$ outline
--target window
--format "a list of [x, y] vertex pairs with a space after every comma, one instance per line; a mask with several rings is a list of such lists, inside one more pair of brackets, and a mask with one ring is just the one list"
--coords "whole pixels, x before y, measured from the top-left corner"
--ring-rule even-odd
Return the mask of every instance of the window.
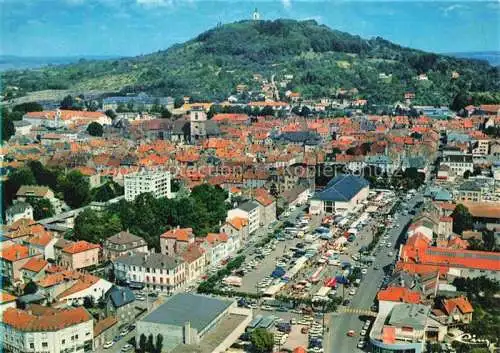
[[66, 344], [65, 343], [65, 339], [62, 339], [61, 342], [62, 345]]
[[46, 342], [42, 342], [42, 346], [43, 348], [47, 348], [48, 347], [48, 343]]
[[30, 349], [34, 349], [34, 343], [30, 343], [29, 346]]

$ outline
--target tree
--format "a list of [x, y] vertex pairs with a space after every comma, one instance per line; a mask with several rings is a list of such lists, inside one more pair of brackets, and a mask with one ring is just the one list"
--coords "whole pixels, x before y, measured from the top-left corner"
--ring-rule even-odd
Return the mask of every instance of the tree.
[[312, 113], [311, 109], [308, 107], [307, 106], [303, 106], [300, 112], [300, 115], [304, 117], [309, 117]]
[[91, 308], [93, 308], [95, 304], [94, 297], [92, 296], [86, 296], [85, 298], [84, 296], [83, 306], [88, 309]]
[[453, 232], [458, 234], [462, 234], [464, 230], [468, 230], [472, 229], [473, 223], [473, 219], [467, 207], [462, 204], [456, 205], [456, 207], [451, 216], [453, 219]]
[[111, 109], [109, 109], [105, 111], [105, 115], [106, 115], [113, 120], [117, 117], [117, 114]]
[[163, 345], [163, 336], [160, 334], [158, 334], [156, 338], [156, 340], [155, 353], [161, 353]]
[[2, 141], [8, 141], [15, 133], [15, 129], [14, 124], [11, 118], [8, 116], [3, 115], [1, 123], [2, 123], [2, 131], [1, 129], [2, 137], [1, 135]]
[[471, 172], [468, 170], [466, 170], [463, 175], [464, 180], [465, 179], [469, 179], [470, 175], [471, 177]]
[[267, 105], [260, 111], [260, 113], [261, 115], [266, 116], [274, 116], [274, 111], [272, 107]]
[[43, 198], [36, 198], [30, 197], [26, 200], [33, 208], [33, 216], [35, 220], [38, 220], [46, 218], [51, 217], [55, 214], [54, 208], [50, 200]]
[[254, 352], [259, 353], [268, 353], [272, 351], [274, 344], [274, 334], [262, 328], [258, 328], [251, 332], [251, 341], [253, 348]]
[[462, 91], [459, 91], [455, 96], [450, 106], [450, 109], [457, 112], [461, 110], [466, 107], [469, 103], [470, 97], [468, 97], [466, 93]]
[[146, 338], [145, 334], [141, 334], [140, 336], [139, 343], [139, 350], [141, 353], [145, 353], [146, 351], [147, 338]]
[[63, 177], [60, 183], [64, 198], [65, 202], [72, 208], [78, 208], [86, 204], [90, 201], [90, 189], [89, 182], [78, 170], [73, 170]]
[[34, 112], [43, 111], [43, 106], [36, 102], [25, 102], [27, 103], [22, 103], [17, 105], [12, 108], [12, 111], [19, 112], [20, 112], [24, 114], [30, 112]]
[[103, 135], [103, 129], [102, 125], [97, 122], [91, 122], [88, 126], [87, 128], [87, 132], [92, 136], [99, 136], [99, 137]]
[[79, 213], [75, 220], [74, 229], [72, 236], [75, 240], [84, 240], [89, 242], [98, 243], [108, 237], [117, 233], [122, 230], [122, 226], [119, 215], [112, 213], [107, 213], [101, 214], [91, 209], [85, 209], [83, 212]]
[[146, 351], [151, 353], [154, 352], [155, 348], [154, 343], [154, 338], [152, 334], [151, 333], [148, 337], [146, 345]]
[[482, 234], [482, 238], [485, 250], [487, 251], [491, 251], [495, 250], [496, 245], [496, 241], [494, 232], [491, 230], [484, 230]]
[[160, 113], [162, 114], [160, 115], [162, 119], [170, 119], [172, 115], [170, 111], [165, 107], [162, 107]]
[[174, 108], [180, 108], [184, 103], [184, 99], [181, 97], [176, 97], [174, 101]]
[[11, 173], [6, 181], [2, 183], [3, 191], [3, 199], [4, 205], [3, 210], [5, 210], [12, 202], [19, 188], [23, 185], [35, 185], [36, 181], [34, 176], [32, 172], [29, 168], [21, 168]]
[[25, 285], [23, 292], [24, 295], [30, 294], [34, 294], [38, 291], [38, 287], [36, 283], [37, 282], [31, 281]]
[[68, 95], [64, 97], [60, 104], [60, 108], [63, 109], [69, 109], [69, 110], [73, 109], [74, 101], [73, 97], [70, 95]]

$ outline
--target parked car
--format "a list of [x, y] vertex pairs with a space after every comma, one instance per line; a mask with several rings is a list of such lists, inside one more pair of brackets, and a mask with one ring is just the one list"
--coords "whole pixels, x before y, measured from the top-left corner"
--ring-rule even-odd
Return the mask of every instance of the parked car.
[[109, 342], [105, 342], [103, 346], [104, 349], [108, 349], [112, 347], [115, 343], [114, 341], [107, 341]]

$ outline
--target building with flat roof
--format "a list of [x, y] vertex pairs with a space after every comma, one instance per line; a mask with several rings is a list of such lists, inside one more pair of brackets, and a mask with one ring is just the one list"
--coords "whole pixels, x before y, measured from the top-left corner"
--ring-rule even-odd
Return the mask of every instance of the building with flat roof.
[[160, 333], [163, 337], [163, 351], [187, 352], [223, 352], [243, 333], [245, 328], [251, 320], [252, 315], [250, 310], [238, 308], [235, 301], [229, 300], [224, 300], [206, 296], [187, 293], [180, 293], [171, 298], [148, 315], [137, 322], [136, 342], [140, 341], [140, 337], [143, 333], [147, 338], [151, 333], [155, 337]]
[[427, 340], [436, 341], [441, 341], [447, 332], [446, 327], [441, 324], [430, 317], [430, 307], [421, 304], [403, 303], [396, 303], [390, 310], [379, 312], [370, 332], [370, 341], [372, 345], [372, 352], [377, 353], [400, 352], [407, 352], [420, 353], [424, 351], [425, 343]]
[[132, 201], [141, 194], [146, 193], [151, 193], [154, 197], [159, 198], [163, 197], [172, 198], [171, 187], [171, 176], [170, 172], [157, 170], [156, 171], [142, 170], [138, 172], [129, 174], [124, 177], [125, 199], [128, 201]]

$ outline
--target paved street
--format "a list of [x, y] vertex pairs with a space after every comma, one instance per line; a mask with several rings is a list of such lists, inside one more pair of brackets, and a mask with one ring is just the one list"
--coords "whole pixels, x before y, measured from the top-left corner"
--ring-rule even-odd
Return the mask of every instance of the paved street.
[[[348, 353], [360, 351], [357, 347], [360, 338], [359, 333], [366, 317], [360, 320], [360, 316], [356, 314], [336, 313], [331, 316], [329, 335], [325, 335], [325, 347], [328, 348], [327, 352], [338, 353]], [[390, 250], [383, 246], [376, 257], [375, 264], [379, 266], [378, 271], [370, 267], [359, 287], [356, 294], [352, 298], [349, 308], [365, 309], [369, 310], [372, 304], [382, 282], [384, 276], [383, 267], [392, 263], [397, 255], [397, 250], [392, 248]], [[395, 220], [394, 224], [399, 224], [399, 227], [394, 226], [388, 233], [390, 237], [388, 241], [395, 245], [402, 230], [411, 219], [411, 215], [405, 216], [400, 214]], [[421, 194], [417, 194], [413, 199], [407, 203], [411, 209], [417, 202], [422, 200]], [[347, 337], [346, 332], [353, 329], [357, 334], [353, 337]], [[391, 258], [387, 255], [391, 251], [395, 254]]]

